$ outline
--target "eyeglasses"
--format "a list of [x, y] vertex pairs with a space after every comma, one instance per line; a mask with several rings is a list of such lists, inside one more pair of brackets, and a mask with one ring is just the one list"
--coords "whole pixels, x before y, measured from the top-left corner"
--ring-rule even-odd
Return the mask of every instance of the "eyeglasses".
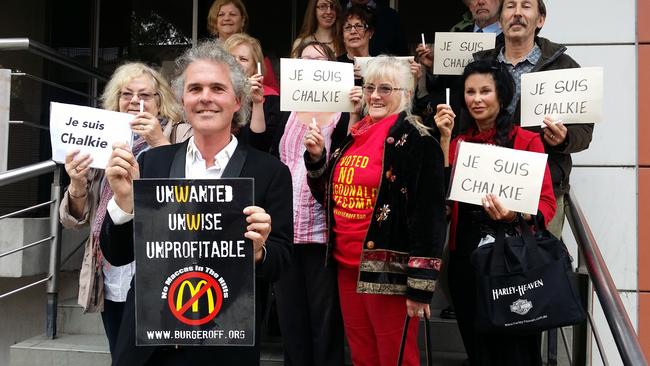
[[126, 91], [128, 92], [120, 92], [119, 95], [121, 100], [128, 101], [132, 100], [135, 95], [138, 100], [148, 101], [155, 97], [156, 96], [158, 96], [158, 93], [138, 92], [130, 92]]
[[330, 10], [335, 10], [334, 5], [332, 4], [320, 4], [316, 6], [317, 9], [324, 12]]
[[366, 31], [368, 27], [368, 25], [366, 24], [353, 24], [355, 25], [348, 24], [343, 27], [343, 31], [347, 33], [351, 33], [354, 29], [355, 30], [359, 33], [362, 33]]
[[382, 97], [386, 97], [392, 94], [393, 91], [401, 91], [405, 89], [403, 88], [395, 88], [388, 84], [380, 84], [377, 88], [376, 86], [371, 84], [367, 84], [362, 87], [364, 93], [368, 96], [372, 95], [375, 91], [376, 90], [378, 95]]

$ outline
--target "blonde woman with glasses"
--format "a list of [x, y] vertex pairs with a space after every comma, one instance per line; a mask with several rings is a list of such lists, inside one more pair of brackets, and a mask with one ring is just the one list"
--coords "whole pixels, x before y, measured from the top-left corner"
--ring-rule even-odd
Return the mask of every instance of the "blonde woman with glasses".
[[[417, 117], [411, 114], [411, 104], [414, 86], [409, 65], [393, 57], [379, 55], [368, 63], [362, 97], [355, 103], [363, 105], [367, 115], [351, 127], [350, 133], [337, 149], [328, 154], [324, 142], [322, 131], [317, 125], [311, 128], [304, 141], [307, 152], [304, 158], [307, 170], [307, 182], [316, 200], [324, 205], [329, 226], [327, 264], [337, 266], [338, 291], [346, 334], [354, 366], [396, 365], [406, 316], [423, 317], [430, 314], [429, 306], [435, 286], [446, 229], [443, 153], [438, 143]], [[408, 326], [403, 365], [420, 365], [417, 341], [418, 322], [413, 320]]]
[[[63, 227], [75, 229], [90, 226], [90, 234], [86, 244], [80, 273], [78, 303], [83, 307], [85, 312], [101, 312], [103, 324], [109, 343], [109, 350], [113, 353], [118, 334], [126, 297], [134, 271], [133, 263], [123, 266], [113, 266], [103, 258], [99, 242], [99, 233], [105, 217], [107, 203], [114, 194], [104, 179], [104, 170], [90, 168], [93, 157], [87, 154], [80, 154], [76, 148], [68, 153], [65, 160], [65, 169], [70, 178], [70, 184], [65, 191], [60, 207], [60, 219]], [[173, 142], [179, 142], [185, 132], [180, 132], [178, 121], [182, 120], [180, 108], [166, 80], [155, 70], [141, 63], [128, 63], [116, 69], [102, 94], [102, 105], [104, 109], [135, 115], [130, 127], [137, 137], [133, 143], [132, 151], [136, 154], [146, 148], [170, 144], [170, 135]]]

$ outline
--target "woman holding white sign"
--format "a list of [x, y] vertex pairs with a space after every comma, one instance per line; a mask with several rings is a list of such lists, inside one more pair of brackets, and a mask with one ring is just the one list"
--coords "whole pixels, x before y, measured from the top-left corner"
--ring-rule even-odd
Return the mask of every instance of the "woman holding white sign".
[[[328, 150], [336, 149], [347, 135], [350, 120], [356, 122], [358, 115], [336, 112], [284, 112], [269, 151], [289, 167], [293, 182], [294, 244], [291, 265], [274, 284], [280, 327], [284, 342], [285, 365], [339, 366], [344, 363], [344, 343], [343, 326], [339, 302], [336, 269], [325, 266], [327, 225], [324, 209], [314, 198], [309, 190], [303, 156], [305, 152], [304, 140], [313, 125], [318, 125]], [[296, 50], [300, 58], [307, 60], [335, 61], [335, 55], [327, 45], [314, 41], [308, 41], [300, 44]], [[353, 101], [361, 99], [361, 87], [356, 87], [349, 93]]]
[[[410, 113], [414, 86], [411, 81], [411, 70], [407, 64], [393, 57], [379, 56], [368, 62], [363, 98], [360, 102], [367, 113], [363, 119], [351, 127], [350, 134], [328, 158], [321, 129], [314, 125], [305, 138], [308, 183], [315, 198], [327, 208], [329, 228], [328, 243], [328, 264], [337, 266], [339, 293], [346, 334], [355, 365], [396, 365], [406, 316], [430, 316], [429, 303], [432, 297], [440, 264], [440, 256], [445, 236], [445, 219], [443, 154], [438, 144], [418, 118]], [[418, 321], [411, 321], [407, 333], [403, 365], [420, 365], [417, 338]]]
[[[104, 171], [89, 168], [92, 156], [79, 154], [79, 150], [73, 150], [66, 155], [65, 168], [70, 178], [70, 184], [64, 194], [60, 207], [60, 219], [63, 226], [67, 228], [79, 229], [85, 226], [91, 226], [91, 232], [86, 243], [80, 275], [78, 302], [87, 312], [101, 312], [104, 326], [109, 342], [109, 349], [113, 351], [119, 329], [126, 297], [134, 271], [133, 264], [118, 267], [112, 266], [103, 259], [99, 244], [99, 234], [106, 212], [106, 205], [113, 194], [109, 186], [104, 179]], [[180, 108], [166, 80], [155, 70], [141, 63], [128, 63], [117, 68], [107, 85], [102, 96], [103, 109], [133, 114], [135, 118], [131, 124], [133, 132], [138, 135], [131, 148], [135, 154], [147, 148], [170, 144], [170, 134], [176, 138], [175, 142], [180, 142], [188, 129], [181, 129], [177, 123], [181, 118]]]
[[[479, 333], [475, 330], [476, 294], [476, 275], [470, 261], [470, 255], [478, 246], [496, 241], [496, 227], [502, 223], [510, 223], [505, 232], [514, 236], [517, 220], [533, 221], [532, 215], [518, 213], [503, 207], [496, 195], [488, 194], [483, 199], [483, 207], [460, 202], [451, 202], [451, 222], [449, 242], [450, 255], [448, 271], [450, 291], [460, 331], [471, 365], [517, 365], [541, 365], [540, 343], [542, 334], [517, 336]], [[514, 91], [514, 82], [508, 71], [497, 63], [478, 61], [470, 63], [465, 69], [462, 78], [464, 101], [461, 106], [472, 119], [464, 127], [462, 123], [460, 136], [450, 140], [456, 115], [447, 103], [438, 105], [435, 120], [441, 136], [440, 143], [444, 153], [446, 168], [456, 164], [455, 157], [459, 141], [489, 144], [516, 149], [544, 153], [544, 148], [539, 134], [528, 131], [514, 125], [512, 117], [506, 108], [512, 99]], [[554, 215], [556, 207], [548, 165], [544, 176], [539, 204], [535, 222], [546, 225]]]

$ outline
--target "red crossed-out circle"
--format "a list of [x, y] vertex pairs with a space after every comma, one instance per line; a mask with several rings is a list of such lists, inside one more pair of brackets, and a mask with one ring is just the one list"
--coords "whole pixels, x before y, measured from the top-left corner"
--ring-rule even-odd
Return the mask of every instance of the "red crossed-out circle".
[[[201, 325], [206, 323], [213, 319], [219, 312], [223, 301], [223, 292], [221, 287], [218, 283], [215, 278], [205, 273], [193, 271], [185, 273], [174, 280], [171, 285], [168, 294], [168, 305], [173, 315], [181, 322], [188, 325]], [[210, 289], [213, 289], [215, 293], [215, 302], [213, 311], [204, 317], [199, 319], [191, 319], [183, 315], [186, 313], [193, 303], [197, 301]], [[179, 285], [189, 279], [194, 279], [205, 280], [207, 283], [198, 290], [196, 294], [189, 299], [178, 311], [175, 304], [176, 296], [176, 291]]]

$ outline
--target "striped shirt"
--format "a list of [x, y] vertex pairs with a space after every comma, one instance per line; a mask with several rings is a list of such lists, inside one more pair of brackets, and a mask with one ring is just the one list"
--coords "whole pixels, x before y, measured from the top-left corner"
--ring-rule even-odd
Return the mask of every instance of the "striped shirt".
[[[326, 236], [327, 230], [325, 213], [323, 208], [313, 197], [307, 183], [307, 173], [303, 157], [305, 150], [304, 142], [305, 136], [309, 131], [309, 126], [299, 121], [296, 117], [296, 113], [292, 112], [287, 122], [285, 130], [279, 145], [279, 152], [281, 161], [288, 166], [292, 176], [293, 192], [294, 242], [298, 244], [311, 243], [326, 243]], [[332, 133], [342, 114], [337, 112], [328, 124], [320, 128], [325, 141], [325, 144], [328, 154], [330, 150]]]

